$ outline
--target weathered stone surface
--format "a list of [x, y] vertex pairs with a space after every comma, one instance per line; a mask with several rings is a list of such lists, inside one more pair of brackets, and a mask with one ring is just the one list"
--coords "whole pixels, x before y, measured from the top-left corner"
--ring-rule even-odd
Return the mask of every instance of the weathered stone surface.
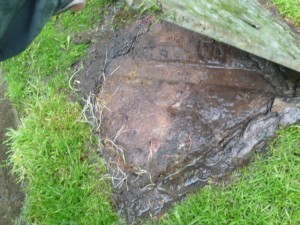
[[[272, 4], [271, 0], [233, 0], [229, 1], [225, 0], [208, 0], [210, 1], [200, 0], [193, 1], [187, 0], [158, 0], [154, 3], [162, 7], [164, 19], [175, 24], [194, 31], [243, 50], [269, 60], [285, 66], [300, 72], [300, 33], [293, 29], [281, 18], [272, 13], [270, 9]], [[141, 0], [127, 0], [128, 3], [137, 7], [143, 5], [154, 5], [153, 1]]]
[[[88, 95], [96, 86], [96, 104], [98, 108], [102, 139], [104, 144], [103, 153], [115, 187], [114, 201], [117, 207], [131, 222], [141, 217], [151, 214], [156, 216], [163, 212], [175, 201], [185, 196], [188, 192], [224, 177], [229, 174], [237, 167], [248, 162], [253, 151], [264, 151], [267, 139], [273, 136], [280, 124], [293, 123], [300, 118], [298, 99], [291, 97], [297, 94], [296, 78], [287, 78], [287, 74], [283, 69], [272, 63], [195, 33], [165, 22], [152, 24], [152, 17], [147, 17], [110, 35], [105, 36], [91, 49], [90, 56], [85, 63], [85, 72], [78, 78], [82, 91]], [[86, 89], [86, 84], [99, 83]]]

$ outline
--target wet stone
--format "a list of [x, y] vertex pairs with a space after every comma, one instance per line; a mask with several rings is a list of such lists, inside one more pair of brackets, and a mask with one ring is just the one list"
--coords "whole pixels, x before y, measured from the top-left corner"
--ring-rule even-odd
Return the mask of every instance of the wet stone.
[[[85, 62], [85, 70], [78, 78], [82, 92], [87, 95], [91, 92], [96, 93], [95, 106], [98, 110], [101, 127], [100, 133], [104, 144], [103, 153], [115, 187], [113, 199], [118, 210], [131, 222], [150, 215], [158, 216], [165, 212], [173, 202], [181, 199], [189, 192], [225, 177], [237, 168], [248, 162], [254, 151], [265, 151], [267, 140], [271, 138], [280, 125], [292, 124], [300, 119], [300, 105], [297, 96], [297, 79], [292, 79], [293, 85], [289, 85], [289, 71], [265, 60], [195, 33], [165, 22], [151, 24], [152, 20], [147, 17], [102, 38], [92, 47], [89, 57]], [[86, 83], [93, 84], [87, 87]]]

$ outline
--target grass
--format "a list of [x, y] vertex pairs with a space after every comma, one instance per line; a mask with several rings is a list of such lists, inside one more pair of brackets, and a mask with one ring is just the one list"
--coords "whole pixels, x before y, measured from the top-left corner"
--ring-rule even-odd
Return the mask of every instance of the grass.
[[255, 224], [259, 225], [268, 224], [278, 224], [282, 225], [286, 224], [293, 225], [300, 224], [300, 129], [300, 125], [295, 125], [279, 132], [278, 137], [271, 146], [270, 156], [264, 158], [261, 157], [248, 167], [242, 170], [240, 175], [237, 174], [233, 175], [234, 182], [229, 185], [224, 184], [219, 186], [208, 186], [196, 194], [191, 196], [185, 201], [177, 205], [160, 223], [168, 225], [175, 224], [189, 225], [196, 224], [203, 224], [207, 225], [212, 224]]
[[90, 147], [98, 142], [92, 134], [91, 129], [86, 122], [81, 120], [82, 108], [79, 104], [68, 100], [70, 95], [74, 95], [68, 84], [73, 72], [71, 65], [78, 61], [85, 53], [88, 46], [83, 44], [75, 45], [72, 41], [72, 35], [93, 30], [99, 23], [100, 15], [108, 2], [103, 0], [90, 0], [87, 9], [82, 12], [74, 14], [68, 13], [52, 18], [39, 36], [25, 52], [14, 58], [2, 63], [2, 67], [8, 87], [7, 94], [18, 108], [21, 116], [21, 122], [17, 130], [10, 129], [8, 134], [11, 151], [9, 160], [20, 181], [24, 184], [26, 196], [22, 215], [18, 222], [23, 221], [29, 224], [110, 224], [117, 221], [117, 217], [112, 209], [110, 201], [110, 185], [107, 181], [100, 179], [102, 175], [107, 173], [103, 160], [95, 153], [92, 158], [94, 163], [91, 164]]
[[99, 8], [104, 1], [92, 0], [87, 9], [80, 13], [76, 14], [67, 13], [53, 18], [46, 26], [39, 36], [30, 46], [26, 51], [19, 56], [5, 62], [4, 67], [6, 71], [5, 81], [9, 84], [7, 94], [18, 106], [22, 106], [22, 102], [24, 101], [30, 100], [30, 94], [43, 91], [39, 86], [39, 90], [31, 90], [36, 87], [35, 82], [37, 81], [50, 79], [51, 81], [47, 83], [50, 87], [45, 91], [65, 91], [66, 85], [69, 77], [73, 72], [70, 66], [80, 58], [88, 47], [87, 45], [75, 45], [71, 40], [71, 36], [76, 33], [85, 33], [98, 23], [100, 10], [91, 6], [97, 4]]
[[292, 21], [293, 21], [294, 24], [299, 25], [300, 25], [300, 0], [272, 0], [272, 1], [277, 7], [280, 13]]
[[110, 188], [106, 182], [102, 182], [96, 172], [106, 173], [104, 163], [99, 159], [97, 163], [91, 164], [85, 159], [90, 144], [96, 141], [91, 139], [91, 133], [86, 123], [78, 121], [81, 111], [81, 107], [75, 103], [68, 103], [64, 97], [58, 95], [54, 95], [50, 97], [40, 97], [36, 99], [36, 104], [31, 105], [31, 112], [27, 117], [23, 119], [17, 131], [13, 130], [9, 131], [12, 152], [10, 159], [14, 166], [14, 170], [20, 179], [26, 182], [26, 186], [25, 191], [27, 196], [23, 213], [29, 223], [46, 224], [105, 224], [110, 221], [114, 221], [115, 217], [111, 210], [109, 198]]
[[[22, 220], [29, 224], [116, 224], [120, 221], [112, 209], [110, 199], [110, 184], [104, 180], [100, 179], [102, 175], [107, 173], [102, 159], [95, 154], [91, 157], [90, 147], [98, 142], [92, 135], [89, 125], [81, 119], [82, 106], [75, 102], [69, 102], [69, 96], [75, 94], [68, 86], [70, 78], [74, 72], [71, 66], [83, 56], [88, 46], [84, 45], [75, 45], [72, 41], [72, 35], [94, 29], [99, 20], [99, 14], [108, 2], [103, 0], [89, 0], [88, 8], [81, 13], [73, 14], [69, 13], [53, 18], [38, 37], [26, 51], [19, 56], [3, 63], [1, 67], [5, 73], [5, 79], [8, 85], [7, 94], [19, 109], [21, 120], [18, 130], [11, 129], [8, 133], [11, 150], [10, 162], [13, 166], [13, 170], [24, 185], [24, 190], [27, 196], [22, 214]], [[233, 175], [234, 183], [215, 186], [208, 186], [177, 205], [165, 218], [154, 223], [167, 224], [300, 224], [300, 180], [300, 159], [299, 155], [300, 143], [300, 125], [295, 125], [278, 133], [278, 137], [272, 145], [269, 157], [265, 158], [258, 158], [252, 165]]]

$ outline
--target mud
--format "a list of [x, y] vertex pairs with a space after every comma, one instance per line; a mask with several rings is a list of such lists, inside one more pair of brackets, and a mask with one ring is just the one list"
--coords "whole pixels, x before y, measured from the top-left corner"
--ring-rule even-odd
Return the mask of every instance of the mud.
[[105, 33], [91, 49], [89, 56], [84, 63], [85, 70], [76, 78], [78, 87], [87, 97], [92, 92], [95, 96], [94, 105], [98, 112], [99, 131], [104, 145], [103, 153], [115, 187], [113, 198], [117, 209], [132, 223], [144, 217], [161, 215], [170, 207], [173, 202], [181, 199], [188, 193], [210, 183], [214, 183], [225, 177], [237, 168], [249, 162], [253, 153], [266, 150], [267, 142], [280, 126], [294, 123], [300, 119], [299, 89], [297, 85], [299, 74], [287, 70], [272, 63], [195, 33], [164, 22], [155, 22], [148, 16], [112, 33]]
[[12, 127], [16, 127], [16, 115], [10, 103], [4, 96], [4, 87], [0, 79], [0, 224], [7, 225], [14, 224], [14, 220], [19, 216], [21, 209], [24, 197], [23, 193], [21, 192], [19, 184], [17, 182], [16, 177], [10, 173], [11, 167], [5, 166], [8, 153], [7, 154], [8, 149], [7, 146], [2, 143], [6, 139], [5, 134], [8, 128]]

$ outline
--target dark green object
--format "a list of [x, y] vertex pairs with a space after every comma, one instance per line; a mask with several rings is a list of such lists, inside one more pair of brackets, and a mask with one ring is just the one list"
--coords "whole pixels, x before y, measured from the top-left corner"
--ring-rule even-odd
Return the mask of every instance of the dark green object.
[[59, 12], [67, 6], [73, 0], [0, 0], [0, 62], [6, 59], [16, 55], [22, 51], [26, 49], [26, 48], [40, 32], [51, 16]]

